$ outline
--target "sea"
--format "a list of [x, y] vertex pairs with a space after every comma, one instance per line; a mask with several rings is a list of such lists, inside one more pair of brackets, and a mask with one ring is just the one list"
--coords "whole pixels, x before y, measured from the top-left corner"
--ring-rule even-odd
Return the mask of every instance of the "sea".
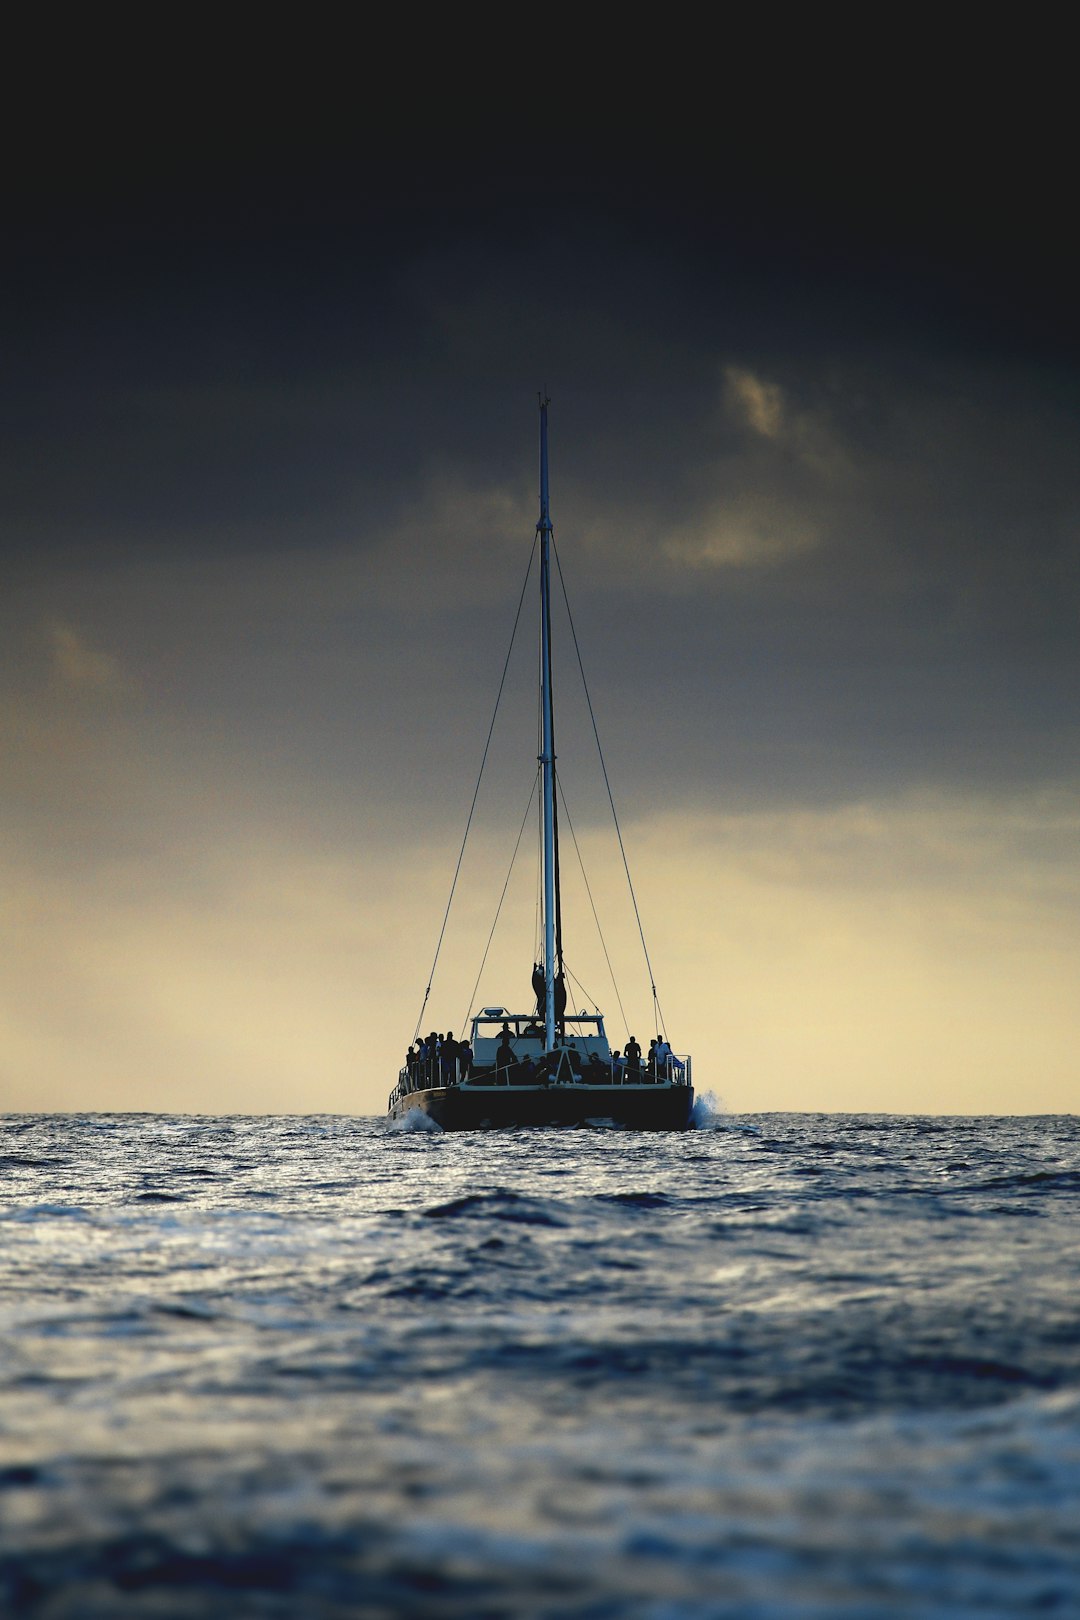
[[634, 1134], [609, 1127], [445, 1135], [424, 1122], [342, 1117], [12, 1116], [0, 1117], [0, 1614], [58, 1620], [140, 1617], [548, 1617], [552, 1620], [808, 1620], [1080, 1614], [1080, 1118], [730, 1114], [706, 1099], [688, 1134]]

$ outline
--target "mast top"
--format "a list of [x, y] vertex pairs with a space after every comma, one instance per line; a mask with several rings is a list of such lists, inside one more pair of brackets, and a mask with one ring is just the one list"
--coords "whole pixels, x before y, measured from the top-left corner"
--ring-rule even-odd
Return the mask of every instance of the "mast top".
[[544, 391], [538, 395], [540, 410], [540, 514], [536, 531], [543, 536], [549, 536], [552, 531], [549, 504], [548, 477], [547, 409], [550, 402]]

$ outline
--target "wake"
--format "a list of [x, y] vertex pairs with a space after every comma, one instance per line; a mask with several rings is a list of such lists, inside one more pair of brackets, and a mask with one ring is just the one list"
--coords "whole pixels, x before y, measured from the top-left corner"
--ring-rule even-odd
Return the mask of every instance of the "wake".
[[419, 1107], [413, 1107], [403, 1116], [390, 1120], [386, 1128], [391, 1133], [420, 1134], [442, 1134], [442, 1127], [427, 1113]]
[[692, 1127], [697, 1130], [712, 1131], [734, 1128], [734, 1117], [723, 1100], [713, 1090], [696, 1097], [691, 1114]]

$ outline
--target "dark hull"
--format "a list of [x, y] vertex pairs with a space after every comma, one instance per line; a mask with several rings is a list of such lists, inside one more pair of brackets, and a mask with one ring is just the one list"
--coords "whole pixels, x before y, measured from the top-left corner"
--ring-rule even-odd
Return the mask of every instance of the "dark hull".
[[392, 1118], [401, 1118], [415, 1108], [425, 1112], [445, 1131], [547, 1126], [580, 1126], [595, 1120], [634, 1130], [679, 1131], [691, 1128], [694, 1094], [692, 1086], [644, 1083], [639, 1085], [574, 1085], [487, 1087], [458, 1086], [414, 1091], [396, 1100], [390, 1112]]

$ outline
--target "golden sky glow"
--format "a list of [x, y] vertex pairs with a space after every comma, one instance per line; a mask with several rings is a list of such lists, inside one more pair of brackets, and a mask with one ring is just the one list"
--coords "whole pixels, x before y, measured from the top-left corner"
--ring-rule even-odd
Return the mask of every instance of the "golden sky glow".
[[[662, 1003], [676, 1047], [694, 1052], [696, 1084], [733, 1108], [988, 1112], [1069, 1111], [1074, 1104], [1080, 1021], [1074, 990], [1080, 954], [1080, 868], [1076, 810], [1065, 800], [962, 803], [928, 799], [892, 805], [860, 804], [820, 813], [714, 816], [670, 814], [626, 829]], [[379, 1111], [396, 1061], [411, 1034], [453, 861], [452, 840], [326, 849], [257, 834], [179, 858], [107, 861], [87, 872], [22, 870], [4, 901], [8, 952], [0, 1004], [8, 1108], [138, 1108], [207, 1111]], [[513, 838], [482, 836], [469, 858], [424, 1027], [460, 1027]], [[647, 986], [611, 839], [597, 830], [581, 841], [628, 1017], [639, 1039], [650, 1034]], [[477, 1001], [523, 1002], [534, 923], [530, 858], [522, 859]], [[581, 884], [567, 859], [567, 957], [621, 1039], [625, 1038]]]

